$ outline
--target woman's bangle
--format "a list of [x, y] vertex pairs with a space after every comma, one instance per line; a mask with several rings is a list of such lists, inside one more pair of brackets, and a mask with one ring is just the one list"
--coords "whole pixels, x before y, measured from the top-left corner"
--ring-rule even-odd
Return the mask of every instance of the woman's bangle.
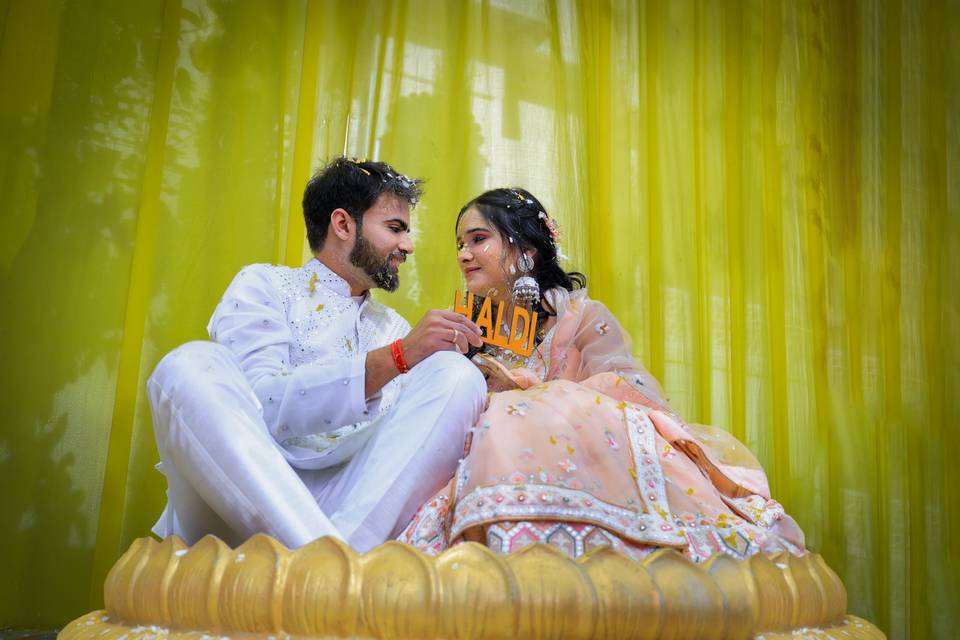
[[390, 345], [391, 352], [395, 366], [401, 374], [407, 373], [409, 369], [404, 357], [401, 340], [399, 338]]

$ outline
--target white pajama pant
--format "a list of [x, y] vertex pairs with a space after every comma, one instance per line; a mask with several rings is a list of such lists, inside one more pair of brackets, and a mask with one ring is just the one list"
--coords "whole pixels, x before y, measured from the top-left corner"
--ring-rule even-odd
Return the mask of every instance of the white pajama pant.
[[462, 454], [466, 435], [481, 413], [487, 386], [479, 370], [460, 354], [439, 351], [411, 369], [395, 404], [378, 420], [368, 441], [347, 462], [332, 468], [313, 470], [293, 468], [261, 417], [261, 407], [233, 354], [224, 346], [210, 342], [193, 342], [176, 349], [162, 360], [147, 383], [162, 471], [168, 480], [167, 507], [152, 531], [163, 538], [174, 533], [191, 545], [206, 534], [215, 534], [233, 547], [257, 532], [268, 533], [289, 548], [296, 548], [324, 535], [338, 536], [361, 553], [394, 537], [406, 526], [418, 507], [451, 479]]

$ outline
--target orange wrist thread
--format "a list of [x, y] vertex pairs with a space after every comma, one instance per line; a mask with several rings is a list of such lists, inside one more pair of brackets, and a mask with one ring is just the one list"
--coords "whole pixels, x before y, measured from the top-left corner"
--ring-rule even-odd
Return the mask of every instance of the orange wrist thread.
[[401, 340], [397, 338], [390, 346], [393, 361], [396, 367], [401, 374], [409, 372], [409, 368], [405, 360], [401, 342]]

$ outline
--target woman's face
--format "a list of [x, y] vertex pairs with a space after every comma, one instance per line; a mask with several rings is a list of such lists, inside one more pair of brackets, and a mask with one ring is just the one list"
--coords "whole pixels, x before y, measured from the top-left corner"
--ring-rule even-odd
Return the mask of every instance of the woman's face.
[[504, 246], [503, 238], [497, 230], [483, 215], [477, 208], [471, 207], [462, 216], [457, 227], [458, 264], [465, 278], [468, 291], [474, 294], [489, 297], [499, 302], [507, 298], [510, 288], [510, 279], [504, 266], [513, 262], [509, 259], [517, 250]]

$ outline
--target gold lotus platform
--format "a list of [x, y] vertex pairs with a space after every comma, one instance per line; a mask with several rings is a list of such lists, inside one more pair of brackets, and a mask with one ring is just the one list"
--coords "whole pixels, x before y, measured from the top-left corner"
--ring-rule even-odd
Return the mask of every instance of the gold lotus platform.
[[105, 583], [106, 609], [78, 617], [58, 635], [63, 640], [217, 640], [222, 637], [279, 640], [299, 638], [529, 639], [780, 638], [884, 638], [870, 622], [845, 614], [847, 601], [844, 585], [818, 554], [756, 556], [743, 562], [719, 555], [699, 566], [672, 550], [660, 550], [639, 563], [602, 547], [575, 561], [547, 546], [535, 545], [505, 557], [475, 543], [459, 544], [433, 559], [402, 543], [389, 542], [361, 556], [340, 542], [326, 537], [292, 552], [268, 536], [256, 535], [234, 550], [210, 536], [188, 549], [180, 539], [137, 539], [113, 567]]

